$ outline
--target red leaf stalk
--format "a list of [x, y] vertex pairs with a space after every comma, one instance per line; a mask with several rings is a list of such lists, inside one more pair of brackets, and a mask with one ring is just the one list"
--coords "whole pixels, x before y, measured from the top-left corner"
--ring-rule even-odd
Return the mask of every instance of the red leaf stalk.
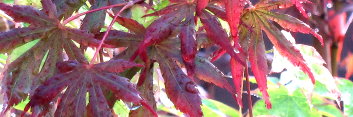
[[125, 4], [126, 4], [119, 12], [115, 14], [115, 16], [108, 27], [106, 32], [104, 34], [104, 36], [103, 36], [99, 45], [95, 52], [95, 53], [90, 63], [90, 66], [92, 66], [99, 52], [99, 51], [101, 48], [111, 29], [113, 25], [119, 16], [120, 16], [121, 12], [130, 7], [134, 4], [136, 3], [133, 1], [130, 2], [126, 3], [128, 4], [124, 3]]
[[[119, 3], [121, 4], [116, 4], [103, 7], [102, 7], [95, 9], [91, 10], [81, 13], [75, 15], [68, 18], [69, 19], [64, 20], [62, 24], [64, 25], [70, 22], [75, 19], [76, 19], [81, 16], [86, 14], [98, 11], [107, 9], [111, 8], [125, 5], [127, 6], [129, 3]], [[123, 8], [122, 10], [124, 10]]]
[[252, 103], [251, 94], [250, 90], [251, 92], [249, 79], [248, 68], [246, 64], [245, 70], [245, 74], [247, 86], [248, 100], [249, 112], [249, 116], [252, 117], [253, 117], [252, 108]]

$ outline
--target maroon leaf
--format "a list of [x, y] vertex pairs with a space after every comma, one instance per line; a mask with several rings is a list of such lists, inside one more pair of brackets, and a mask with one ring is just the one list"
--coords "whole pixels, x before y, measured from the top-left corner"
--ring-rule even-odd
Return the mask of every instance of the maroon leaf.
[[117, 22], [121, 25], [125, 27], [136, 34], [144, 34], [146, 29], [145, 28], [145, 27], [136, 21], [132, 19], [123, 17], [118, 17], [117, 20]]
[[[116, 60], [117, 61], [112, 61], [95, 65], [91, 68], [88, 66], [83, 64], [75, 63], [76, 66], [71, 70], [61, 73], [57, 74], [45, 82], [39, 87], [37, 89], [31, 98], [29, 103], [24, 110], [27, 111], [31, 107], [35, 109], [38, 107], [46, 105], [53, 101], [64, 88], [67, 87], [59, 102], [59, 106], [55, 113], [57, 117], [58, 116], [64, 116], [85, 115], [84, 112], [89, 113], [95, 116], [112, 116], [112, 111], [109, 107], [105, 97], [102, 92], [106, 88], [112, 91], [118, 99], [125, 101], [132, 102], [136, 104], [144, 103], [142, 99], [133, 85], [125, 78], [116, 75], [109, 72], [113, 71], [118, 72], [122, 70], [128, 68], [113, 68], [116, 70], [110, 70], [109, 67], [105, 67], [105, 64], [118, 65], [122, 63], [125, 64], [126, 61]], [[86, 108], [86, 94], [88, 91], [90, 98], [89, 96], [88, 111]], [[72, 62], [64, 62], [58, 64], [64, 64], [58, 66], [71, 66]]]
[[[98, 46], [100, 42], [99, 40], [95, 39], [93, 34], [88, 32], [84, 30], [74, 29], [69, 28], [65, 28], [64, 30], [68, 38], [73, 40], [80, 44], [85, 46], [89, 46], [98, 47]], [[107, 44], [103, 44], [103, 47], [114, 47], [112, 46]]]
[[239, 62], [244, 65], [245, 65], [244, 61], [241, 61], [238, 56], [236, 52], [237, 50], [233, 47], [232, 46], [226, 32], [222, 28], [220, 23], [215, 16], [213, 16], [206, 11], [203, 11], [203, 17], [200, 18], [205, 27], [207, 35], [212, 41], [220, 46], [227, 51], [228, 54], [234, 58]]
[[57, 10], [57, 14], [61, 20], [61, 18], [67, 18], [71, 16], [73, 12], [77, 11], [86, 1], [87, 0], [52, 0], [55, 5], [56, 5]]
[[197, 15], [201, 15], [202, 10], [204, 10], [208, 4], [209, 2], [209, 0], [195, 0], [197, 1], [196, 8], [196, 13]]
[[171, 13], [177, 11], [182, 8], [183, 4], [173, 4], [171, 5], [170, 5], [158, 11], [152, 12], [154, 13], [144, 15], [143, 17], [154, 16], [160, 16]]
[[[81, 25], [80, 29], [89, 31], [90, 32], [95, 34], [99, 33], [101, 29], [104, 25], [105, 18], [106, 14], [105, 11], [107, 10], [103, 10], [99, 11], [87, 14], [84, 18]], [[92, 6], [91, 8], [90, 6], [90, 10], [100, 8], [105, 6], [109, 3], [108, 2], [107, 0], [95, 0]]]
[[42, 11], [50, 17], [48, 18], [53, 18], [53, 19], [57, 18], [57, 14], [56, 14], [57, 12], [55, 4], [51, 1], [53, 0], [42, 0], [41, 3], [42, 3], [42, 7], [43, 7]]
[[200, 104], [201, 106], [201, 100], [198, 94], [199, 94], [198, 89], [197, 91], [196, 86], [192, 80], [185, 75], [175, 61], [168, 57], [160, 53], [158, 58], [157, 56], [157, 60], [160, 66], [165, 83], [166, 88], [166, 92], [171, 101], [172, 101], [177, 109], [191, 117], [200, 117], [203, 115], [201, 109]]
[[134, 60], [145, 48], [151, 45], [159, 43], [164, 40], [171, 35], [174, 26], [181, 22], [181, 20], [185, 17], [180, 17], [181, 13], [177, 13], [179, 14], [170, 14], [164, 15], [158, 19], [153, 22], [152, 24], [147, 27], [143, 42], [140, 44], [139, 48], [135, 53], [130, 59], [130, 60]]
[[101, 63], [94, 65], [94, 67], [95, 69], [105, 71], [117, 73], [124, 71], [127, 69], [134, 67], [143, 67], [143, 65], [134, 63], [129, 61], [126, 61], [122, 59], [113, 59], [115, 60], [106, 61], [108, 62]]
[[[5, 9], [10, 14], [17, 16], [13, 18], [17, 21], [22, 21], [30, 23], [30, 27], [15, 29], [8, 32], [1, 33], [1, 40], [8, 40], [6, 42], [9, 46], [0, 51], [7, 52], [26, 41], [29, 41], [36, 38], [40, 39], [37, 44], [18, 59], [13, 62], [4, 73], [5, 79], [2, 86], [3, 86], [2, 91], [6, 92], [4, 102], [8, 105], [13, 105], [18, 103], [29, 95], [33, 95], [34, 100], [27, 107], [27, 109], [32, 106], [34, 116], [38, 114], [44, 115], [49, 109], [48, 105], [54, 98], [57, 95], [68, 85], [66, 81], [56, 83], [50, 82], [53, 86], [47, 88], [53, 90], [48, 90], [38, 91], [39, 93], [34, 94], [34, 89], [38, 87], [40, 83], [56, 74], [55, 64], [63, 59], [61, 54], [62, 54], [64, 48], [70, 60], [76, 60], [81, 62], [79, 63], [87, 63], [82, 53], [70, 39], [73, 39], [83, 45], [91, 45], [95, 46], [98, 45], [98, 40], [94, 39], [94, 35], [86, 31], [75, 29], [67, 28], [55, 23], [60, 21], [56, 19], [51, 19], [43, 12], [30, 7], [16, 6], [8, 6], [1, 3], [1, 9]], [[61, 66], [57, 75], [71, 73], [73, 69], [78, 69], [74, 66]], [[49, 9], [50, 5], [46, 3], [44, 12]], [[42, 112], [40, 111], [43, 106], [47, 108]], [[73, 104], [67, 104], [62, 107], [68, 107]], [[73, 79], [69, 78], [65, 80], [71, 81], [69, 80], [75, 81]], [[46, 87], [45, 82], [41, 87]], [[26, 21], [32, 19], [36, 21]], [[29, 10], [27, 11], [18, 11], [20, 10]], [[105, 43], [103, 47], [107, 47]], [[79, 86], [79, 82], [71, 82], [74, 83], [78, 83]], [[84, 96], [85, 96], [87, 91], [85, 91]], [[47, 96], [42, 97], [42, 94]], [[43, 1], [44, 3], [49, 1]], [[23, 12], [22, 14], [17, 12]], [[44, 23], [46, 22], [52, 22], [50, 23]], [[76, 78], [81, 76], [75, 76]], [[40, 106], [34, 106], [35, 104]], [[81, 110], [76, 112], [82, 112]], [[34, 13], [37, 15], [32, 15]]]
[[195, 76], [201, 80], [214, 84], [217, 86], [225, 89], [231, 93], [234, 93], [234, 89], [233, 88], [228, 82], [226, 79], [226, 76], [215, 66], [211, 63], [208, 59], [197, 56], [195, 59], [196, 66], [195, 71]]
[[153, 22], [146, 30], [146, 32], [144, 36], [143, 46], [141, 47], [146, 47], [156, 43], [158, 43], [167, 38], [171, 33], [174, 25], [176, 25], [181, 22], [181, 20], [184, 18], [179, 16], [182, 14], [167, 14], [169, 15], [165, 15]]
[[266, 104], [266, 106], [268, 109], [272, 108], [271, 104], [267, 90], [267, 77], [268, 69], [266, 56], [266, 52], [261, 31], [259, 26], [252, 35], [251, 33], [250, 39], [249, 50], [249, 59], [252, 71], [255, 77], [256, 81], [263, 96]]
[[225, 10], [222, 8], [218, 6], [214, 5], [209, 5], [205, 8], [210, 11], [218, 17], [222, 19], [223, 20], [227, 20], [227, 16]]
[[11, 50], [23, 44], [33, 40], [41, 37], [42, 35], [43, 37], [43, 33], [48, 31], [52, 29], [53, 28], [43, 27], [30, 27], [26, 28], [19, 28], [13, 29], [7, 32], [0, 32], [0, 52], [3, 52]]
[[[143, 39], [143, 35], [138, 35], [121, 31], [115, 30], [111, 30], [108, 35], [107, 39], [103, 42], [105, 43], [115, 47], [128, 47], [137, 45], [141, 43]], [[102, 39], [102, 36], [103, 38], [105, 32], [102, 32], [94, 36], [98, 39]]]
[[[194, 72], [195, 63], [194, 62], [195, 56], [197, 52], [197, 47], [196, 36], [194, 28], [194, 25], [190, 24], [186, 26], [183, 26], [181, 29], [180, 37], [181, 41], [181, 53], [188, 72], [188, 76], [193, 76]], [[188, 20], [191, 22], [193, 21]]]
[[16, 5], [10, 6], [4, 3], [0, 3], [0, 9], [2, 10], [10, 16], [13, 17], [16, 22], [25, 22], [30, 23], [33, 25], [45, 25], [58, 23], [56, 20], [50, 19], [47, 15], [40, 11], [29, 6], [24, 6]]

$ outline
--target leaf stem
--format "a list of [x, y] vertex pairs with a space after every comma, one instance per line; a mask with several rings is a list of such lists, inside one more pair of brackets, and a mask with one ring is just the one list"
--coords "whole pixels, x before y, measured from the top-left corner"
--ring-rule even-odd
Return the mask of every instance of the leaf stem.
[[[115, 14], [115, 16], [108, 27], [106, 32], [104, 34], [104, 36], [103, 36], [99, 45], [95, 52], [95, 53], [92, 59], [91, 58], [90, 66], [94, 63], [97, 56], [99, 52], [99, 51], [101, 48], [111, 29], [112, 29], [113, 24], [114, 24], [119, 16], [120, 16], [121, 12], [130, 7], [136, 3], [136, 1], [131, 1], [127, 3], [121, 3], [126, 5], [119, 11], [119, 12]], [[116, 5], [118, 5], [117, 3]]]
[[129, 3], [119, 3], [121, 4], [116, 4], [103, 7], [102, 7], [95, 9], [91, 10], [81, 13], [75, 15], [70, 17], [63, 21], [62, 25], [65, 25], [75, 19], [76, 19], [81, 16], [86, 14], [98, 11], [107, 9], [120, 6], [126, 5]]
[[251, 92], [249, 78], [248, 67], [246, 64], [245, 69], [245, 70], [246, 84], [247, 82], [246, 86], [247, 86], [248, 99], [249, 113], [250, 117], [253, 117], [252, 109], [252, 105]]

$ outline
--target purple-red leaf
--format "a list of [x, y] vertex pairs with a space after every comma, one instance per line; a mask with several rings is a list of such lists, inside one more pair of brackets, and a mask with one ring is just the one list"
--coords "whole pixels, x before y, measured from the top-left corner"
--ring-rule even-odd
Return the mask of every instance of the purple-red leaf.
[[143, 65], [128, 61], [121, 59], [117, 59], [113, 60], [110, 60], [106, 62], [97, 64], [93, 66], [95, 69], [105, 71], [117, 73], [121, 72], [133, 67], [143, 67]]
[[181, 18], [181, 14], [169, 14], [165, 15], [155, 21], [149, 26], [147, 27], [146, 32], [144, 36], [143, 46], [141, 47], [146, 47], [160, 42], [168, 37], [172, 32], [173, 27], [178, 24], [180, 23], [183, 18], [182, 16]]
[[218, 6], [214, 5], [209, 5], [205, 8], [210, 11], [215, 15], [223, 20], [227, 21], [225, 20], [227, 20], [227, 16], [225, 10]]
[[[84, 45], [85, 46], [89, 46], [98, 47], [98, 46], [100, 42], [100, 41], [94, 38], [94, 34], [88, 32], [84, 30], [74, 29], [69, 28], [65, 28], [65, 32], [67, 33], [68, 38], [73, 40], [80, 44]], [[103, 47], [114, 47], [112, 46], [107, 44], [103, 44]]]
[[0, 52], [5, 52], [13, 49], [23, 44], [33, 40], [41, 37], [42, 35], [43, 37], [43, 33], [48, 31], [52, 29], [53, 28], [47, 27], [30, 27], [26, 28], [16, 28], [11, 30], [7, 32], [0, 32]]
[[211, 41], [212, 40], [215, 43], [220, 46], [227, 51], [228, 54], [242, 64], [245, 65], [244, 61], [241, 61], [238, 56], [236, 52], [237, 50], [232, 46], [227, 34], [221, 26], [221, 25], [217, 18], [206, 11], [204, 11], [203, 10], [202, 17], [200, 17], [202, 23], [203, 23], [206, 30], [207, 35]]
[[197, 52], [197, 48], [196, 35], [193, 23], [189, 20], [191, 24], [190, 24], [186, 26], [182, 26], [181, 28], [181, 32], [179, 37], [181, 41], [181, 51], [182, 57], [186, 66], [188, 72], [188, 76], [192, 77], [194, 73], [195, 61], [195, 56]]
[[[115, 30], [111, 30], [108, 35], [107, 39], [103, 42], [105, 43], [115, 47], [126, 47], [133, 46], [137, 45], [141, 43], [143, 39], [143, 35], [138, 35], [121, 31]], [[102, 36], [103, 38], [105, 32], [102, 32], [94, 36], [98, 39], [102, 39]]]
[[[81, 25], [80, 29], [89, 31], [90, 32], [95, 34], [99, 33], [101, 29], [104, 25], [105, 18], [106, 14], [105, 11], [107, 10], [102, 10], [100, 11], [99, 11], [87, 14], [86, 15], [83, 20]], [[95, 0], [94, 3], [90, 9], [91, 10], [100, 8], [106, 6], [108, 4], [107, 0]]]
[[144, 15], [143, 17], [154, 16], [160, 16], [174, 12], [182, 8], [183, 4], [174, 4], [170, 5], [158, 11], [152, 12], [154, 13]]
[[217, 86], [225, 89], [231, 93], [234, 93], [234, 89], [233, 88], [228, 82], [226, 79], [226, 76], [215, 66], [211, 63], [208, 59], [197, 56], [195, 59], [196, 66], [195, 71], [195, 76], [199, 79], [216, 85]]
[[57, 12], [55, 4], [51, 1], [53, 0], [42, 0], [41, 3], [42, 3], [42, 7], [43, 7], [42, 11], [48, 15], [49, 17], [54, 19], [57, 18], [57, 14], [56, 14]]
[[158, 19], [154, 21], [151, 25], [148, 26], [145, 33], [143, 42], [140, 44], [139, 48], [130, 59], [130, 60], [134, 60], [145, 48], [151, 45], [159, 43], [164, 40], [168, 38], [171, 34], [176, 24], [177, 25], [178, 25], [184, 17], [181, 17], [181, 13], [176, 13], [178, 14], [170, 14], [164, 15]]
[[[107, 100], [103, 94], [103, 90], [107, 89], [112, 91], [118, 99], [136, 104], [145, 103], [140, 96], [134, 85], [129, 82], [128, 79], [118, 76], [110, 71], [119, 72], [123, 69], [124, 65], [120, 66], [111, 70], [110, 66], [106, 67], [105, 64], [119, 65], [119, 63], [126, 64], [126, 61], [117, 60], [113, 60], [106, 63], [97, 64], [90, 69], [88, 65], [71, 62], [63, 62], [57, 64], [64, 64], [57, 66], [69, 66], [69, 70], [57, 74], [39, 86], [35, 92], [31, 97], [29, 104], [26, 106], [25, 111], [26, 111], [31, 107], [35, 109], [41, 106], [48, 105], [51, 101], [55, 101], [54, 99], [66, 86], [67, 88], [61, 98], [58, 105], [60, 105], [56, 111], [54, 115], [61, 116], [71, 116], [80, 115], [91, 114], [95, 116], [100, 116], [104, 117], [113, 115], [112, 111], [109, 107]], [[86, 97], [87, 91], [89, 94], [89, 102], [86, 108]], [[74, 67], [70, 67], [74, 63], [75, 63]], [[46, 111], [42, 111], [44, 112], [39, 113], [46, 113]], [[58, 68], [63, 69], [63, 67]]]
[[56, 20], [50, 19], [47, 15], [40, 11], [30, 6], [25, 6], [15, 5], [11, 6], [4, 3], [0, 3], [0, 9], [2, 10], [10, 16], [17, 22], [25, 22], [29, 23], [33, 25], [44, 25], [53, 24], [57, 23]]
[[145, 27], [136, 21], [132, 19], [123, 17], [118, 17], [117, 20], [117, 22], [121, 25], [125, 27], [136, 34], [144, 34], [146, 29], [145, 28]]
[[86, 1], [87, 0], [52, 0], [53, 2], [56, 6], [57, 10], [57, 14], [60, 19], [63, 18], [67, 18], [71, 16], [73, 12], [77, 11]]
[[209, 0], [195, 0], [197, 1], [196, 8], [196, 13], [197, 15], [201, 15], [202, 10], [204, 10], [208, 4], [209, 2]]
[[173, 59], [166, 56], [162, 54], [158, 54], [157, 60], [160, 66], [160, 67], [165, 84], [166, 92], [171, 101], [172, 101], [177, 109], [191, 117], [200, 117], [203, 115], [201, 109], [200, 104], [201, 106], [201, 101], [198, 90], [197, 90], [196, 86], [193, 81], [189, 78], [187, 76], [181, 69]]

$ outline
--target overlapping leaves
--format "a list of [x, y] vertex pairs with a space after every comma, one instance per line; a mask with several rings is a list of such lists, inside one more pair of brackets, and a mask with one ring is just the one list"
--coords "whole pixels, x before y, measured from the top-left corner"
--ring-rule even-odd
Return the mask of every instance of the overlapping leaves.
[[[123, 60], [119, 59], [115, 60], [111, 60], [107, 62], [97, 64], [90, 66], [85, 64], [81, 64], [75, 61], [60, 62], [56, 65], [59, 72], [50, 78], [37, 88], [34, 94], [31, 96], [29, 104], [26, 107], [26, 109], [32, 108], [33, 115], [40, 115], [48, 111], [43, 111], [41, 112], [35, 109], [42, 109], [46, 110], [50, 102], [55, 101], [57, 96], [61, 97], [59, 101], [58, 106], [55, 112], [55, 116], [78, 116], [85, 115], [100, 116], [104, 117], [113, 115], [111, 110], [105, 97], [105, 93], [107, 90], [111, 90], [117, 98], [127, 102], [131, 102], [137, 104], [144, 103], [138, 92], [133, 84], [129, 82], [127, 78], [121, 77], [115, 74], [126, 70], [133, 67], [141, 67], [141, 65]], [[90, 101], [86, 107], [86, 98]], [[59, 94], [65, 89], [63, 95]], [[86, 97], [88, 93], [89, 97]]]
[[241, 33], [240, 40], [243, 50], [247, 50], [251, 67], [257, 82], [262, 93], [268, 108], [272, 108], [268, 97], [266, 80], [266, 76], [269, 71], [265, 54], [265, 47], [264, 45], [262, 31], [264, 31], [274, 46], [280, 53], [282, 55], [288, 58], [290, 62], [296, 66], [300, 67], [311, 79], [314, 84], [315, 81], [314, 76], [310, 69], [307, 65], [302, 55], [296, 47], [288, 40], [286, 38], [274, 24], [275, 22], [285, 29], [294, 32], [299, 32], [313, 35], [321, 41], [319, 42], [323, 42], [322, 38], [312, 29], [308, 25], [297, 19], [289, 15], [281, 14], [271, 11], [274, 6], [278, 6], [280, 4], [274, 4], [273, 3], [271, 7], [271, 2], [260, 2], [253, 7], [246, 10], [243, 15], [241, 21], [245, 23], [240, 27], [240, 32], [248, 32], [246, 33]]
[[75, 59], [81, 62], [85, 62], [85, 59], [71, 39], [84, 45], [96, 45], [97, 41], [94, 39], [94, 35], [82, 30], [68, 28], [61, 25], [58, 19], [56, 19], [56, 12], [54, 4], [47, 0], [42, 0], [44, 10], [40, 11], [29, 6], [23, 6], [15, 5], [11, 6], [0, 2], [0, 9], [6, 12], [8, 15], [13, 17], [16, 22], [25, 22], [31, 25], [28, 27], [13, 29], [7, 32], [0, 33], [0, 45], [3, 45], [0, 52], [10, 52], [15, 48], [28, 42], [36, 39], [40, 39], [38, 43], [15, 61], [9, 64], [9, 66], [4, 73], [3, 87], [1, 91], [5, 92], [6, 102], [9, 105], [13, 105], [26, 98], [28, 93], [33, 93], [33, 90], [42, 82], [53, 75], [55, 72], [55, 64], [60, 61], [62, 61], [62, 57], [63, 49], [68, 54], [70, 59], [75, 60]]
[[[193, 1], [181, 0], [171, 0], [172, 4], [160, 10], [145, 16], [160, 16], [146, 28], [133, 19], [119, 16], [117, 22], [129, 30], [126, 32], [112, 29], [104, 43], [114, 47], [128, 47], [124, 52], [119, 54], [117, 58], [122, 58], [134, 60], [138, 55], [147, 64], [159, 63], [166, 85], [166, 92], [168, 96], [178, 109], [190, 116], [202, 116], [200, 97], [193, 81], [194, 77], [209, 82], [226, 89], [232, 93], [236, 91], [238, 102], [241, 106], [242, 81], [247, 60], [250, 62], [251, 67], [268, 108], [272, 107], [268, 99], [266, 78], [268, 70], [263, 37], [264, 31], [278, 51], [295, 65], [301, 68], [314, 81], [313, 75], [304, 60], [300, 52], [286, 38], [274, 24], [278, 24], [283, 28], [290, 31], [312, 34], [322, 42], [321, 36], [303, 22], [291, 16], [270, 11], [279, 8], [286, 8], [294, 4], [302, 12], [301, 0], [283, 1], [263, 1], [244, 10], [245, 4], [243, 0], [228, 0], [224, 1], [208, 0], [197, 0]], [[87, 14], [80, 27], [82, 30], [68, 28], [59, 23], [61, 19], [69, 17], [87, 1], [85, 0], [50, 0], [42, 0], [44, 10], [40, 11], [28, 6], [9, 6], [0, 2], [0, 9], [13, 17], [15, 21], [30, 23], [29, 27], [14, 29], [0, 34], [0, 52], [9, 52], [14, 48], [36, 39], [40, 39], [36, 45], [23, 55], [9, 65], [5, 73], [3, 90], [8, 98], [8, 105], [14, 105], [26, 97], [28, 93], [32, 95], [31, 100], [27, 108], [32, 107], [34, 114], [40, 114], [37, 110], [49, 106], [50, 101], [55, 101], [60, 96], [59, 105], [56, 111], [56, 116], [79, 116], [91, 114], [98, 116], [110, 116], [111, 112], [104, 94], [109, 91], [115, 93], [117, 98], [137, 104], [143, 103], [136, 90], [126, 79], [113, 73], [121, 72], [128, 68], [139, 65], [121, 60], [114, 60], [90, 66], [86, 61], [81, 52], [72, 41], [73, 40], [84, 46], [96, 46], [98, 40], [93, 38], [102, 39], [104, 32], [100, 32], [106, 15], [105, 10]], [[219, 54], [228, 53], [231, 57], [231, 64], [233, 80], [236, 87], [235, 91], [229, 83], [224, 79], [224, 75], [207, 59], [197, 55], [198, 48], [205, 45], [204, 41], [210, 45], [217, 45], [221, 47]], [[89, 9], [94, 9], [122, 2], [121, 0], [95, 0], [90, 2], [93, 6]], [[230, 27], [230, 39], [228, 34], [221, 25], [219, 18], [227, 21]], [[62, 62], [63, 49], [70, 60], [75, 60], [79, 62]], [[198, 18], [203, 26], [196, 31]], [[181, 69], [182, 65], [187, 69], [187, 76]], [[89, 102], [86, 107], [87, 92], [89, 96]], [[138, 71], [133, 71], [129, 76], [135, 75]], [[115, 12], [123, 7], [111, 9]], [[140, 76], [139, 83], [145, 80]], [[56, 62], [59, 68], [55, 69]], [[34, 88], [38, 89], [33, 94]], [[63, 95], [58, 95], [64, 90]], [[141, 76], [144, 76], [143, 69]]]
[[[149, 15], [163, 14], [160, 18], [156, 19], [151, 25], [146, 28], [137, 28], [142, 26], [131, 19], [122, 17], [117, 21], [131, 32], [125, 32], [116, 30], [112, 30], [105, 42], [117, 47], [129, 47], [123, 52], [131, 56], [131, 51], [136, 51], [136, 45], [140, 44], [139, 49], [145, 51], [140, 53], [140, 59], [153, 59], [147, 61], [155, 61], [159, 63], [162, 72], [165, 80], [167, 93], [169, 97], [178, 109], [191, 116], [201, 116], [200, 110], [201, 112], [200, 103], [200, 99], [198, 96], [197, 89], [194, 89], [190, 94], [185, 87], [192, 88], [189, 84], [194, 85], [191, 79], [195, 76], [200, 79], [214, 84], [220, 87], [224, 88], [233, 93], [235, 91], [227, 81], [224, 74], [217, 69], [210, 61], [205, 58], [196, 55], [196, 48], [206, 44], [204, 42], [209, 43], [205, 33], [198, 33], [194, 30], [195, 26], [193, 21], [194, 17], [195, 7], [188, 5], [178, 7], [174, 12], [169, 11], [171, 6], [151, 14]], [[208, 25], [213, 25], [212, 22], [218, 22], [218, 25], [211, 26], [221, 30], [224, 37], [223, 39], [228, 39], [225, 32], [222, 28], [217, 19], [214, 18]], [[182, 72], [180, 67], [177, 62], [188, 69], [188, 77]], [[103, 33], [96, 35], [98, 39], [101, 38]], [[118, 55], [119, 57], [123, 58], [127, 57], [121, 53], [122, 56]], [[170, 13], [164, 13], [166, 9]], [[139, 78], [139, 82], [144, 80]], [[182, 97], [184, 101], [178, 98]], [[204, 10], [200, 13], [207, 12]], [[212, 38], [217, 39], [214, 35]], [[208, 21], [208, 19], [204, 19], [204, 21]], [[209, 29], [213, 30], [215, 29], [211, 28]], [[185, 12], [186, 11], [192, 11], [190, 12]]]

